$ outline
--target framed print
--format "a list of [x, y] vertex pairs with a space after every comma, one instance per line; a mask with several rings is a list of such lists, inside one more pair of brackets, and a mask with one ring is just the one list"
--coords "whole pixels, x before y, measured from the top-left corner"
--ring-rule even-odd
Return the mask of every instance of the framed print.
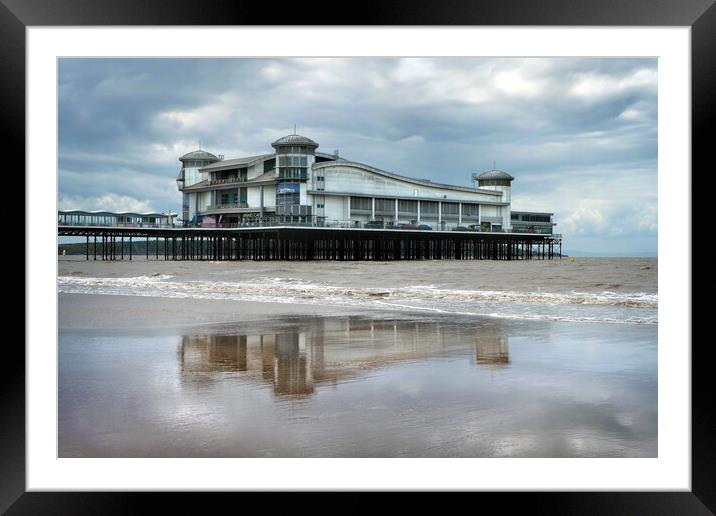
[[409, 13], [389, 2], [343, 26], [254, 6], [149, 6], [5, 1], [1, 18], [7, 140], [23, 160], [26, 182], [26, 352], [6, 381], [2, 506], [10, 514], [47, 511], [100, 513], [113, 504], [128, 513], [141, 500], [136, 491], [465, 491], [528, 504], [539, 512], [710, 513], [714, 508], [711, 390], [706, 383], [707, 351], [691, 342], [692, 164], [706, 160], [706, 128], [713, 115], [714, 10], [712, 3], [628, 2], [616, 10], [586, 2], [545, 4], [537, 12], [529, 2], [417, 5]]

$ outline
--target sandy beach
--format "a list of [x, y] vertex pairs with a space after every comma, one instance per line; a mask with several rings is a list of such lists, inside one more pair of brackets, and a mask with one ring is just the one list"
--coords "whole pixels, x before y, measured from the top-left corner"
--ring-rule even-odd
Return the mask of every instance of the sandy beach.
[[96, 262], [62, 256], [58, 262], [59, 382], [59, 449], [61, 457], [651, 457], [657, 454], [657, 262], [650, 259], [583, 259], [578, 261], [513, 263], [479, 262], [374, 263]]
[[225, 323], [264, 321], [284, 316], [319, 315], [357, 315], [358, 309], [334, 307], [327, 311], [326, 306], [260, 303], [241, 301], [191, 300], [191, 310], [186, 310], [186, 301], [181, 299], [158, 299], [150, 297], [94, 295], [80, 294], [60, 294], [60, 301], [58, 305], [58, 322], [60, 331], [67, 330], [126, 330], [130, 329], [152, 331], [170, 330]]

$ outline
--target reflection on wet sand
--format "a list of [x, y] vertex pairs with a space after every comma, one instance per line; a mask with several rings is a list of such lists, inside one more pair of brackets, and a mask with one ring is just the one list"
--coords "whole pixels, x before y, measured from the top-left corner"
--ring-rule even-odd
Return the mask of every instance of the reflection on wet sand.
[[508, 337], [499, 323], [479, 328], [419, 321], [375, 320], [357, 317], [306, 319], [277, 328], [274, 332], [236, 335], [186, 335], [182, 337], [179, 354], [182, 382], [189, 386], [200, 386], [224, 379], [226, 374], [237, 374], [240, 379], [271, 384], [275, 395], [311, 395], [318, 384], [333, 384], [351, 379], [397, 362], [411, 361], [463, 352], [474, 347], [473, 363], [498, 369], [509, 365]]
[[507, 366], [510, 362], [507, 335], [500, 333], [492, 333], [486, 332], [477, 335], [474, 348], [475, 350], [475, 362], [478, 364], [499, 368]]
[[294, 317], [206, 327], [189, 332], [154, 335], [72, 332], [59, 335], [58, 455], [64, 457], [653, 457], [657, 456], [657, 357], [656, 328], [640, 325], [518, 323], [514, 321], [436, 316], [394, 320], [387, 314], [382, 318], [354, 317]]

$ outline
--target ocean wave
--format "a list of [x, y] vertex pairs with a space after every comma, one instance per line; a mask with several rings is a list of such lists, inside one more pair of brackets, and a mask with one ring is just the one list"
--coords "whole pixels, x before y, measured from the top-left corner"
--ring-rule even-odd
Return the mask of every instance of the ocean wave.
[[607, 305], [637, 308], [658, 308], [658, 295], [646, 293], [620, 293], [609, 291], [603, 291], [598, 293], [572, 292], [563, 293], [444, 289], [429, 285], [386, 288], [343, 286], [335, 286], [306, 282], [296, 278], [260, 278], [250, 282], [169, 281], [173, 276], [157, 274], [134, 277], [110, 278], [64, 276], [58, 277], [58, 284], [67, 286], [108, 287], [115, 286], [119, 287], [140, 288], [150, 286], [178, 292], [188, 293], [202, 291], [236, 294], [300, 298], [305, 297], [343, 297], [355, 299], [372, 299], [383, 298], [470, 301], [489, 301], [554, 304]]
[[157, 274], [123, 278], [62, 276], [58, 278], [58, 290], [63, 293], [116, 295], [188, 299], [227, 300], [291, 304], [357, 306], [373, 309], [495, 317], [513, 319], [580, 322], [656, 324], [658, 300], [656, 294], [603, 292], [599, 293], [563, 293], [454, 290], [425, 285], [389, 288], [355, 287], [322, 285], [290, 277], [282, 278], [266, 277], [247, 282], [205, 281], [177, 281], [168, 275]]
[[606, 314], [592, 315], [573, 313], [558, 314], [554, 313], [533, 313], [522, 311], [518, 313], [511, 313], [505, 310], [474, 310], [470, 311], [454, 307], [442, 308], [392, 303], [384, 303], [390, 307], [397, 307], [413, 311], [426, 311], [456, 315], [491, 317], [509, 319], [544, 321], [600, 323], [631, 324], [657, 324], [658, 320], [656, 314], [651, 314], [636, 316], [611, 316]]

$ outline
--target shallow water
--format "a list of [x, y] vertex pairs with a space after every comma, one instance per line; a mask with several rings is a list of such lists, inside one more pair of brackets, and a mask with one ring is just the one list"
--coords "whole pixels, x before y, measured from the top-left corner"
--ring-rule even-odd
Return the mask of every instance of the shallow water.
[[99, 262], [75, 260], [60, 260], [58, 287], [60, 293], [134, 296], [185, 299], [229, 300], [289, 304], [341, 306], [360, 309], [469, 315], [516, 319], [641, 324], [656, 324], [658, 318], [657, 259], [592, 259], [569, 260], [504, 262], [479, 261], [387, 262], [177, 262], [152, 261], [122, 262]]
[[657, 453], [657, 326], [646, 324], [596, 324], [439, 315], [403, 315], [399, 317], [288, 317], [270, 322], [246, 322], [160, 333], [121, 331], [61, 331], [59, 337], [59, 456], [64, 457], [540, 457], [654, 457]]

